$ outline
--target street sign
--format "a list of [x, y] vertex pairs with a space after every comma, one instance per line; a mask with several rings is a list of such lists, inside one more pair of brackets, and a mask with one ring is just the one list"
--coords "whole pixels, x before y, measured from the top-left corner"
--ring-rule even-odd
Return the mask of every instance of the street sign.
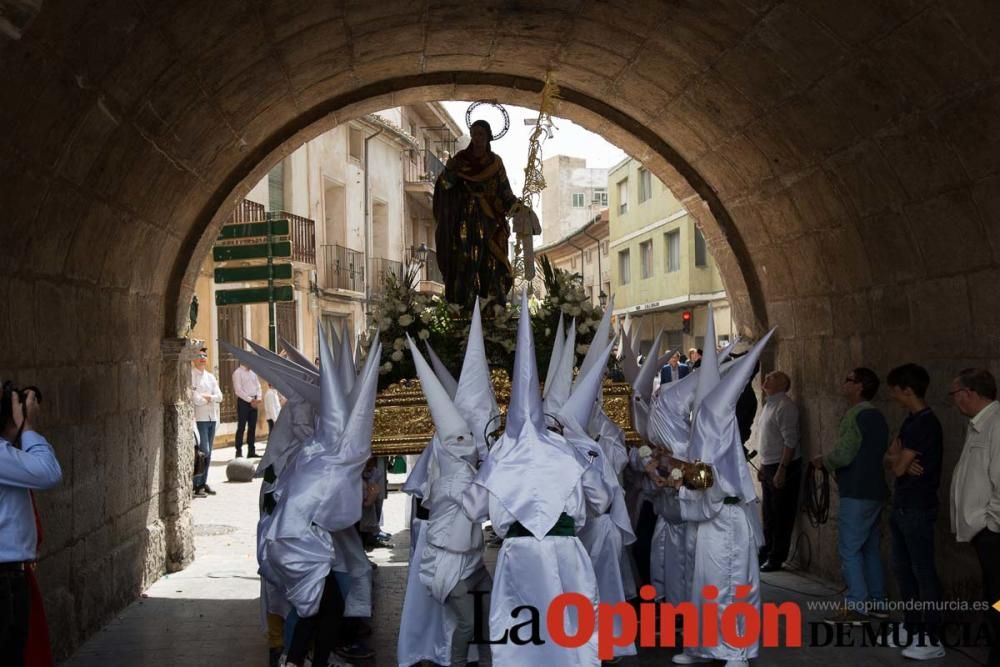
[[[269, 288], [265, 287], [216, 291], [215, 300], [217, 306], [257, 303], [269, 303]], [[293, 287], [289, 285], [273, 287], [273, 302], [286, 302], [294, 300]]]
[[[260, 259], [268, 257], [268, 243], [261, 244], [226, 246], [214, 246], [213, 251], [213, 260], [217, 262], [235, 260]], [[290, 240], [270, 243], [271, 256], [277, 258], [286, 258], [291, 257], [292, 252]]]
[[273, 264], [273, 276], [269, 275], [269, 268], [266, 264], [260, 265], [225, 268], [215, 268], [214, 273], [214, 281], [218, 284], [238, 282], [266, 280], [270, 278], [277, 280], [287, 280], [292, 278], [293, 273], [292, 264]]
[[270, 234], [273, 236], [287, 236], [289, 233], [290, 225], [288, 220], [269, 220], [271, 221], [240, 223], [225, 225], [220, 229], [219, 240], [250, 238], [253, 237], [266, 237], [268, 234], [268, 228], [270, 225]]

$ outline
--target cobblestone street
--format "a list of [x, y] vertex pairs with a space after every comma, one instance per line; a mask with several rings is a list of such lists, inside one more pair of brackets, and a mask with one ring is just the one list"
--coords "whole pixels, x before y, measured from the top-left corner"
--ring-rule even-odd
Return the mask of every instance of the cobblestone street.
[[[259, 587], [254, 545], [259, 481], [243, 484], [225, 482], [225, 466], [234, 453], [231, 448], [216, 450], [209, 481], [218, 495], [195, 500], [196, 561], [185, 570], [162, 577], [138, 599], [77, 651], [65, 667], [106, 667], [110, 665], [138, 665], [160, 667], [189, 664], [206, 665], [266, 665], [267, 645], [261, 626], [258, 603]], [[396, 636], [407, 576], [408, 532], [405, 528], [405, 495], [394, 491], [384, 506], [384, 530], [393, 534], [393, 549], [377, 549], [369, 555], [377, 563], [374, 637], [375, 667], [395, 666]], [[827, 665], [835, 661], [848, 661], [856, 667], [888, 667], [911, 664], [892, 649], [866, 648], [767, 649], [753, 664], [761, 667], [803, 665]], [[821, 615], [805, 612], [806, 600], [834, 599], [837, 587], [789, 572], [764, 575], [764, 601], [801, 601], [806, 621], [819, 619]], [[637, 658], [622, 659], [620, 665], [648, 667], [667, 664], [673, 652], [666, 649], [646, 649]], [[957, 667], [971, 667], [978, 662], [956, 651], [935, 663]], [[487, 550], [490, 567], [497, 550]]]

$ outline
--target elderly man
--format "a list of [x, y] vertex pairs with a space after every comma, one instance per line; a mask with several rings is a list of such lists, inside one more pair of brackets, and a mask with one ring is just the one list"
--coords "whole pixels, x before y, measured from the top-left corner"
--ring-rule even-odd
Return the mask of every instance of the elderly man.
[[[993, 375], [988, 370], [971, 368], [964, 370], [952, 381], [949, 394], [959, 412], [970, 420], [963, 449], [951, 481], [951, 526], [958, 542], [971, 542], [981, 565], [984, 594], [983, 598], [991, 603], [1000, 598], [1000, 408], [996, 400], [997, 386]], [[1000, 665], [1000, 615], [990, 609], [987, 613], [991, 627], [992, 640], [988, 665]]]
[[787, 394], [791, 386], [791, 380], [787, 374], [776, 370], [766, 375], [762, 384], [766, 399], [758, 424], [759, 434], [758, 450], [762, 459], [758, 479], [762, 486], [764, 544], [759, 554], [762, 572], [779, 571], [788, 555], [795, 518], [801, 480], [801, 457], [799, 433], [799, 414], [797, 406]]

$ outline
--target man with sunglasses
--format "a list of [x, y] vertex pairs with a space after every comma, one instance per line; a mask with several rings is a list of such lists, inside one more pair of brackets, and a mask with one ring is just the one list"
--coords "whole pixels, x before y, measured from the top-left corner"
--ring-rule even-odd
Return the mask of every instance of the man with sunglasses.
[[847, 588], [845, 605], [826, 621], [833, 624], [844, 623], [859, 625], [869, 620], [869, 615], [885, 618], [884, 605], [886, 598], [880, 546], [880, 517], [889, 494], [882, 463], [888, 446], [889, 432], [885, 417], [870, 401], [874, 398], [880, 383], [878, 376], [871, 369], [860, 367], [849, 372], [843, 381], [841, 392], [851, 405], [841, 422], [835, 446], [829, 453], [815, 457], [812, 462], [815, 467], [827, 469], [835, 475], [840, 496], [838, 519], [838, 549], [843, 577]]
[[[949, 394], [959, 412], [970, 419], [960, 459], [954, 470], [950, 488], [951, 508], [951, 525], [958, 542], [971, 542], [979, 560], [982, 572], [984, 598], [991, 604], [1000, 598], [1000, 414], [995, 377], [985, 369], [968, 368], [964, 370], [952, 381]], [[1000, 615], [991, 609], [986, 612], [991, 628], [992, 639], [988, 665], [1000, 665]]]
[[195, 476], [193, 482], [195, 497], [206, 497], [206, 495], [215, 495], [215, 491], [208, 486], [207, 479], [216, 427], [219, 417], [219, 406], [224, 398], [217, 380], [212, 373], [207, 370], [207, 348], [202, 347], [192, 362], [191, 401], [194, 408], [195, 420], [199, 438], [198, 446], [205, 455], [204, 473]]

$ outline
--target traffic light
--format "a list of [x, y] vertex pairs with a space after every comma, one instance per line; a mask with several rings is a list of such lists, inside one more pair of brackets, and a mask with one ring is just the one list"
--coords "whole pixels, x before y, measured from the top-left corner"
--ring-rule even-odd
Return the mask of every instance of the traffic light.
[[692, 320], [693, 316], [691, 311], [685, 310], [682, 314], [682, 321], [683, 333], [687, 334], [691, 334], [692, 330]]

